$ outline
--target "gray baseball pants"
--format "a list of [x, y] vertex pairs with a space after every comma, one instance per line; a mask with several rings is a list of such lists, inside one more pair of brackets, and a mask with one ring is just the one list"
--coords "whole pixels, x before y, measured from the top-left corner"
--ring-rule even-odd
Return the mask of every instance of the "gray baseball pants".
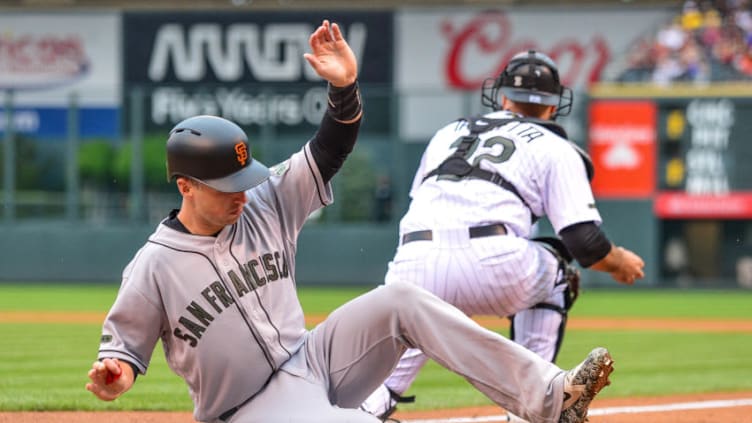
[[525, 348], [479, 325], [459, 310], [425, 290], [407, 283], [392, 283], [375, 289], [344, 304], [310, 332], [305, 344], [271, 379], [265, 389], [237, 411], [226, 423], [302, 423], [377, 423], [378, 418], [356, 409], [390, 374], [406, 348], [418, 348], [442, 366], [462, 376], [494, 402], [527, 420], [545, 423], [553, 423], [558, 420], [563, 400], [564, 371]]

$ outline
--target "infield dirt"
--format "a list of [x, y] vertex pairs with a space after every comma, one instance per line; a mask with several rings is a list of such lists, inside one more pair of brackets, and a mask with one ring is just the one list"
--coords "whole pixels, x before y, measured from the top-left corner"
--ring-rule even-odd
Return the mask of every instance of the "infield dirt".
[[[0, 423], [196, 423], [188, 412], [134, 412], [0, 412]], [[590, 417], [590, 423], [633, 423], [637, 422], [654, 423], [752, 423], [752, 405], [722, 408], [699, 408], [688, 410], [670, 410], [655, 412], [633, 412]], [[739, 392], [735, 393], [717, 393], [646, 398], [622, 398], [598, 400], [594, 401], [591, 408], [596, 409], [611, 407], [639, 407], [649, 405], [678, 405], [689, 403], [717, 400], [752, 399], [752, 392]], [[502, 410], [493, 406], [409, 412], [396, 412], [395, 417], [406, 423], [416, 420], [462, 418], [469, 419], [501, 415]], [[501, 419], [497, 421], [486, 418], [480, 420], [486, 423], [502, 423]]]

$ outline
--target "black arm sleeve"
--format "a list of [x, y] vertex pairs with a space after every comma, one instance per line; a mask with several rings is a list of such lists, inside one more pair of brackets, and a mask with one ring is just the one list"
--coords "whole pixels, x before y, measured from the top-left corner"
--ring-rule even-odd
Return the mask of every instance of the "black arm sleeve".
[[357, 82], [347, 87], [340, 88], [329, 86], [328, 108], [323, 118], [319, 129], [311, 141], [310, 146], [311, 152], [324, 181], [328, 182], [340, 168], [353, 148], [358, 135], [361, 119], [351, 123], [344, 123], [340, 122], [354, 119], [360, 115], [361, 109], [360, 95]]
[[568, 226], [562, 229], [559, 234], [563, 242], [572, 255], [578, 262], [582, 266], [586, 268], [603, 259], [611, 250], [612, 244], [598, 225], [591, 221]]

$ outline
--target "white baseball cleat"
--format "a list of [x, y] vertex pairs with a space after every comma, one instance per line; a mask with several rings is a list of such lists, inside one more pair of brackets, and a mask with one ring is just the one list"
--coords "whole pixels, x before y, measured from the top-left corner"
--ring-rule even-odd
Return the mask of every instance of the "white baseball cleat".
[[587, 421], [588, 408], [595, 396], [606, 386], [610, 384], [609, 377], [613, 370], [613, 361], [608, 351], [604, 348], [599, 347], [591, 351], [586, 359], [575, 368], [567, 372], [565, 377], [564, 400], [560, 417], [558, 423], [583, 423]]

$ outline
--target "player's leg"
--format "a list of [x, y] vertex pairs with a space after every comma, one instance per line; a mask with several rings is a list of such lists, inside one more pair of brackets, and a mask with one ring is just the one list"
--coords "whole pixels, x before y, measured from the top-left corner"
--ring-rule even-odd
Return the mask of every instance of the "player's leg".
[[220, 420], [215, 423], [238, 423], [283, 422], [329, 423], [336, 422], [361, 423], [378, 423], [379, 419], [372, 415], [361, 410], [341, 408], [332, 405], [328, 397], [325, 380], [320, 380], [302, 375], [297, 375], [280, 370], [272, 378], [264, 389], [251, 401], [239, 408], [237, 412], [225, 420]]
[[534, 352], [546, 360], [555, 362], [557, 356], [563, 340], [566, 322], [566, 311], [564, 307], [564, 295], [563, 290], [558, 290], [549, 298], [532, 308], [519, 312], [511, 318], [510, 338], [514, 341]]
[[[564, 276], [563, 269], [567, 264], [562, 262], [560, 257], [547, 250], [537, 255], [540, 269], [551, 269], [542, 273], [539, 284], [550, 287], [549, 296], [530, 308], [518, 312], [510, 318], [510, 339], [529, 349], [548, 361], [555, 362], [563, 340], [567, 320], [568, 304], [565, 298], [568, 294], [566, 290], [568, 285], [563, 281]], [[526, 421], [508, 412], [508, 422], [524, 423]], [[540, 251], [540, 246], [531, 242], [530, 247]], [[554, 274], [553, 269], [558, 269]]]
[[[492, 238], [471, 240], [453, 231], [442, 231], [439, 238], [430, 243], [419, 243], [402, 247], [389, 267], [386, 282], [405, 281], [421, 286], [468, 313], [505, 315], [505, 311], [515, 311], [547, 299], [548, 291], [556, 277], [557, 265], [551, 255], [541, 247], [523, 239]], [[415, 379], [426, 358], [416, 351], [413, 355], [407, 352], [385, 384], [372, 394], [361, 408], [381, 417], [396, 404], [393, 394], [403, 395]], [[545, 287], [538, 281], [544, 277], [551, 282]]]
[[426, 291], [404, 283], [393, 283], [376, 289], [349, 302], [332, 313], [327, 320], [315, 328], [306, 346], [310, 364], [315, 373], [329, 373], [329, 400], [342, 407], [356, 408], [385, 380], [406, 348], [419, 348], [430, 358], [452, 371], [461, 375], [492, 400], [503, 407], [532, 420], [542, 422], [555, 422], [561, 410], [563, 398], [564, 371], [498, 334], [483, 328], [459, 310]]
[[[502, 246], [495, 240], [470, 239], [465, 228], [438, 230], [432, 242], [417, 242], [401, 246], [390, 264], [385, 280], [386, 284], [407, 282], [421, 287], [431, 292], [443, 300], [457, 307], [467, 313], [475, 311], [487, 314], [502, 313], [506, 309], [503, 302], [510, 298], [517, 298], [517, 295], [507, 295], [510, 288], [516, 289], [517, 283], [510, 277], [505, 283], [506, 289], [494, 280], [494, 274], [488, 270], [496, 266], [496, 256], [504, 256], [503, 262], [504, 268], [508, 268], [507, 264], [515, 259], [510, 257], [510, 250], [515, 250], [527, 245], [526, 240], [512, 241], [512, 247]], [[394, 371], [381, 387], [368, 398], [361, 408], [381, 417], [398, 403], [394, 396], [402, 396], [408, 389], [416, 378], [419, 371], [427, 361], [427, 357], [416, 349], [411, 349], [404, 354]], [[490, 258], [491, 264], [479, 265], [483, 258]], [[512, 256], [525, 256], [521, 253]]]
[[[570, 280], [575, 276], [576, 270], [571, 271], [571, 267], [562, 254], [558, 252], [550, 244], [541, 242], [529, 242], [529, 249], [537, 251], [537, 267], [544, 271], [538, 272], [539, 276], [537, 284], [546, 288], [545, 298], [524, 310], [516, 311], [512, 319], [512, 324], [510, 334], [511, 339], [536, 353], [544, 359], [555, 362], [557, 356], [562, 343], [567, 321], [567, 315], [573, 301], [569, 290], [579, 288], [570, 286]], [[577, 272], [576, 277], [580, 279]]]
[[393, 372], [381, 386], [369, 396], [361, 406], [362, 409], [378, 417], [388, 416], [394, 409], [398, 402], [412, 402], [415, 397], [403, 398], [401, 394], [405, 393], [415, 380], [421, 368], [424, 366], [428, 359], [420, 350], [414, 348], [410, 348], [403, 354]]
[[[468, 282], [468, 278], [472, 276], [476, 262], [466, 230], [450, 230], [437, 234], [437, 238], [431, 242], [418, 242], [402, 245], [389, 265], [389, 270], [385, 278], [385, 284], [396, 283], [411, 283], [429, 291], [448, 303], [457, 305], [460, 287]], [[409, 388], [428, 359], [419, 349], [408, 349], [403, 356], [386, 382], [370, 395], [360, 408], [381, 417], [393, 411], [400, 399]]]
[[549, 298], [557, 277], [558, 265], [553, 256], [543, 248], [527, 239], [502, 236], [476, 239], [470, 244], [468, 264], [459, 274], [455, 274], [452, 283], [457, 286], [458, 294], [457, 301], [452, 303], [469, 315], [493, 315], [505, 317], [527, 309]]
[[[558, 311], [545, 308], [535, 308], [522, 311], [511, 317], [510, 339], [529, 349], [548, 361], [555, 362], [563, 338], [566, 321], [566, 317]], [[528, 423], [523, 419], [508, 411], [506, 421], [514, 423]]]

